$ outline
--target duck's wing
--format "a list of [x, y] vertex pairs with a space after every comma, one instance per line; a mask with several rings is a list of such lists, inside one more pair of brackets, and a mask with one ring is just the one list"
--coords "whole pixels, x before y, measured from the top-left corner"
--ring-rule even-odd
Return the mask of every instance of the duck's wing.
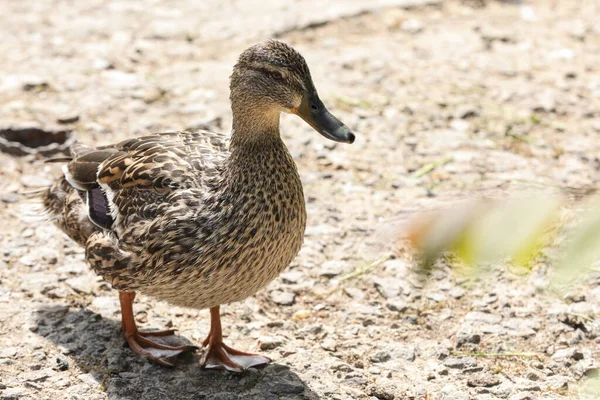
[[90, 219], [104, 229], [117, 230], [119, 224], [126, 224], [135, 220], [153, 218], [166, 196], [178, 189], [203, 188], [208, 180], [219, 175], [228, 150], [228, 138], [224, 135], [205, 131], [164, 133], [127, 140], [111, 146], [92, 148], [77, 144], [72, 147], [72, 160], [62, 168], [67, 181], [85, 197]]

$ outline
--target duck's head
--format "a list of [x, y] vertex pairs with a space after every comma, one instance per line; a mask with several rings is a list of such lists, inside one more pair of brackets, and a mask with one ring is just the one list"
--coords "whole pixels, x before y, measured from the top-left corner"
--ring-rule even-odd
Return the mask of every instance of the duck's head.
[[266, 117], [274, 115], [278, 117], [281, 112], [286, 112], [296, 114], [326, 138], [339, 142], [354, 143], [355, 136], [347, 127], [327, 110], [320, 99], [312, 81], [309, 69], [303, 57], [290, 46], [282, 42], [274, 40], [270, 40], [250, 47], [241, 54], [231, 77], [231, 98], [234, 114], [245, 114], [250, 110], [254, 115], [261, 114]]

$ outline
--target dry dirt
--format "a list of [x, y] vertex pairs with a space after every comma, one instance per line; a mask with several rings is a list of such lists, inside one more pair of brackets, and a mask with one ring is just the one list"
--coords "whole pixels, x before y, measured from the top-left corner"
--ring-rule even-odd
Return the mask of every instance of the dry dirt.
[[[25, 1], [3, 1], [0, 17], [0, 125], [72, 128], [81, 141], [98, 145], [145, 133], [200, 127], [229, 130], [228, 76], [238, 53], [259, 40], [274, 36], [295, 46], [306, 57], [321, 96], [330, 109], [359, 134], [351, 147], [327, 142], [296, 118], [283, 117], [282, 134], [297, 162], [305, 187], [309, 217], [304, 248], [288, 270], [265, 290], [244, 302], [223, 307], [226, 340], [242, 349], [262, 351], [275, 360], [271, 366], [239, 375], [198, 369], [196, 357], [182, 358], [174, 369], [161, 368], [133, 355], [120, 336], [117, 294], [85, 267], [83, 251], [51, 224], [25, 219], [18, 192], [47, 184], [60, 172], [37, 156], [18, 157], [0, 153], [0, 399], [500, 399], [575, 399], [579, 385], [598, 373], [598, 312], [600, 280], [593, 278], [566, 301], [546, 294], [546, 265], [541, 261], [530, 276], [517, 276], [498, 265], [489, 275], [466, 279], [441, 262], [426, 283], [415, 276], [415, 263], [390, 234], [390, 226], [408, 211], [492, 192], [504, 194], [529, 186], [598, 186], [600, 161], [600, 6], [597, 1], [471, 2], [399, 1], [243, 1]], [[199, 344], [208, 331], [208, 311], [180, 309], [140, 295], [135, 306], [137, 321], [145, 328], [178, 327], [180, 334]], [[427, 165], [436, 167], [418, 177], [414, 172]]]

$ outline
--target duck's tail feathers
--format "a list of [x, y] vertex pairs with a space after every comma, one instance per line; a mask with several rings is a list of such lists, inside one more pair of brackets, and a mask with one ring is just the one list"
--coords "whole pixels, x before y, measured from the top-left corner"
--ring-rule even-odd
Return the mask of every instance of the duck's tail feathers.
[[50, 186], [20, 192], [19, 211], [20, 218], [25, 222], [57, 221], [60, 218], [63, 212], [65, 198], [69, 185], [63, 177]]
[[24, 222], [29, 223], [33, 223], [45, 221], [54, 221], [58, 216], [47, 207], [45, 200], [50, 187], [42, 188], [18, 193], [21, 196], [19, 202], [19, 218]]
[[48, 187], [43, 187], [39, 188], [25, 191], [22, 191], [18, 193], [21, 199], [27, 199], [25, 200], [34, 199], [39, 199], [48, 189]]

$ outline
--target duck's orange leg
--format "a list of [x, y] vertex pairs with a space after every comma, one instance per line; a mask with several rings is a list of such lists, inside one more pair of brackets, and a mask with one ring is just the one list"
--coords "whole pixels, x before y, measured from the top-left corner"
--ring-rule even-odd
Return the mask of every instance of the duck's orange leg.
[[248, 353], [233, 349], [223, 343], [222, 330], [220, 318], [220, 305], [210, 309], [211, 317], [211, 326], [209, 334], [203, 343], [202, 355], [199, 363], [201, 368], [214, 369], [224, 369], [235, 372], [242, 372], [250, 367], [266, 365], [272, 360], [268, 358], [257, 354]]
[[[126, 339], [132, 351], [141, 356], [146, 357], [160, 365], [171, 367], [175, 365], [171, 362], [180, 354], [187, 352], [195, 351], [198, 348], [185, 342], [174, 334], [175, 330], [168, 330], [144, 332], [139, 331], [134, 318], [132, 305], [135, 298], [135, 292], [120, 292], [119, 296], [121, 307], [122, 321], [121, 328]], [[151, 337], [160, 337], [160, 343], [156, 340], [151, 339]]]

